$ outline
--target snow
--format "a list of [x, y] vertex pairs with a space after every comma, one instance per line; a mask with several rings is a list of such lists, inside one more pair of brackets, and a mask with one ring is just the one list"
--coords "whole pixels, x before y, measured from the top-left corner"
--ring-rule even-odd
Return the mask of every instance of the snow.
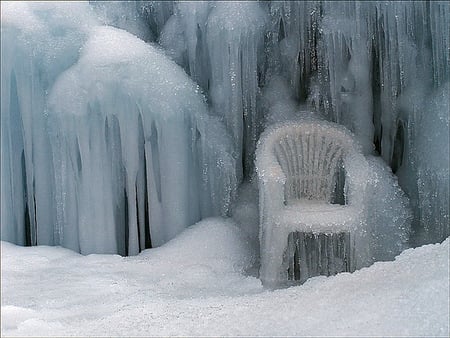
[[2, 336], [83, 336], [87, 335], [126, 336], [210, 335], [215, 336], [257, 335], [274, 336], [327, 336], [449, 336], [449, 239], [442, 243], [407, 250], [391, 262], [378, 262], [370, 267], [351, 273], [342, 273], [332, 277], [316, 277], [299, 286], [273, 291], [262, 288], [259, 280], [245, 272], [254, 262], [255, 252], [249, 249], [241, 230], [233, 221], [212, 217], [187, 229], [175, 239], [158, 248], [146, 250], [137, 256], [129, 257], [96, 254], [84, 256], [60, 247], [21, 247], [1, 241], [2, 306], [1, 310]]

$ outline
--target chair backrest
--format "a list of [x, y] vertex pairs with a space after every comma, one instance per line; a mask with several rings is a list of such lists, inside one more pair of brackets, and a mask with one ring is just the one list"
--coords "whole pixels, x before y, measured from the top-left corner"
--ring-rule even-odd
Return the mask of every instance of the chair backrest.
[[266, 149], [273, 155], [280, 166], [285, 176], [285, 202], [301, 199], [318, 200], [335, 204], [336, 192], [343, 189], [343, 184], [346, 156], [350, 153], [358, 150], [357, 146], [350, 132], [337, 124], [323, 121], [309, 120], [298, 123], [282, 125], [277, 127], [275, 132], [270, 135], [265, 142], [269, 142], [270, 146]]

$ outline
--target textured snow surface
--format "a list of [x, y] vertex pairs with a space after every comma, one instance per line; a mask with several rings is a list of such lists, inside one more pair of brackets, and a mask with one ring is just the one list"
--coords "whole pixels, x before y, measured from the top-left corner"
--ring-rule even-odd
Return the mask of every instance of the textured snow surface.
[[21, 247], [1, 241], [2, 304], [1, 311], [2, 336], [122, 335], [126, 336], [173, 335], [263, 335], [274, 336], [283, 335], [382, 336], [391, 335], [414, 336], [449, 336], [449, 238], [441, 244], [430, 245], [405, 251], [392, 262], [380, 262], [351, 274], [346, 273], [331, 277], [312, 278], [303, 285], [275, 291], [263, 290], [259, 280], [244, 273], [254, 263], [254, 252], [250, 251], [239, 228], [232, 221], [217, 218], [205, 220], [187, 229], [178, 237], [159, 248], [147, 250], [137, 256], [125, 258], [117, 255], [93, 255], [83, 256], [61, 247]]

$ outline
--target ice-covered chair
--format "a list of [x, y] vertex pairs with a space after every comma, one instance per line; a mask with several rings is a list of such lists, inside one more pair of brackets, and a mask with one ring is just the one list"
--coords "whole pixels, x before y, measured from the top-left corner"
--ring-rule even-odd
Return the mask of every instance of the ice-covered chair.
[[365, 203], [366, 198], [365, 193], [368, 180], [368, 164], [351, 132], [341, 126], [331, 122], [315, 120], [304, 120], [295, 122], [278, 124], [268, 128], [261, 136], [257, 146], [256, 163], [258, 177], [260, 208], [260, 244], [261, 260], [260, 277], [264, 285], [272, 287], [301, 282], [312, 276], [321, 275], [331, 275], [345, 271], [354, 271], [358, 264], [355, 250], [364, 245], [363, 241], [359, 239], [364, 232], [367, 210]]

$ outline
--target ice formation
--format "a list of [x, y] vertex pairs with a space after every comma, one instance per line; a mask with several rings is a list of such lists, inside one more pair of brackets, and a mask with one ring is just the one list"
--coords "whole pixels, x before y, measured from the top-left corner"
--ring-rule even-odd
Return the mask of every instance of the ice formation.
[[[32, 55], [17, 54], [23, 46], [27, 46], [27, 40], [14, 40], [15, 30], [26, 30], [27, 24], [2, 22], [8, 28], [2, 32], [5, 49], [11, 52], [2, 64], [6, 90], [10, 89], [10, 102], [3, 102], [2, 110], [10, 112], [11, 120], [2, 122], [2, 130], [15, 132], [2, 134], [2, 158], [11, 159], [12, 164], [2, 161], [6, 169], [2, 181], [7, 182], [12, 179], [31, 188], [2, 184], [2, 238], [22, 244], [36, 244], [61, 245], [85, 254], [94, 252], [107, 253], [135, 254], [148, 246], [158, 246], [172, 238], [187, 226], [204, 217], [226, 213], [236, 186], [235, 163], [229, 138], [218, 118], [210, 117], [200, 89], [182, 70], [155, 47], [120, 29], [98, 25], [85, 30], [84, 40], [71, 39], [76, 33], [64, 34], [71, 26], [59, 21], [56, 27], [47, 27], [54, 22], [42, 22], [42, 31], [31, 29], [29, 39], [37, 39], [37, 46], [29, 52], [37, 55], [28, 74], [20, 74]], [[66, 37], [67, 49], [61, 60], [56, 59], [48, 71], [40, 60], [41, 54], [48, 53], [45, 43], [39, 44], [39, 38], [52, 41], [53, 35]], [[29, 77], [40, 73], [54, 76], [52, 86], [36, 78], [38, 89], [26, 87]], [[27, 158], [27, 141], [36, 150]], [[43, 9], [36, 4], [31, 15], [37, 16]], [[32, 126], [27, 124], [28, 115], [37, 117]], [[49, 7], [47, 15], [59, 14]]]
[[163, 29], [160, 40], [162, 46], [166, 48], [178, 63], [183, 66], [191, 77], [198, 82], [201, 87], [208, 91], [210, 100], [214, 114], [221, 117], [233, 138], [236, 157], [243, 160], [237, 162], [237, 173], [242, 175], [243, 170], [251, 170], [253, 165], [255, 146], [261, 128], [260, 123], [260, 111], [257, 107], [257, 98], [259, 93], [258, 80], [258, 62], [261, 63], [266, 15], [257, 2], [206, 2], [175, 2], [174, 7], [174, 15], [168, 20]]
[[1, 71], [2, 75], [1, 98], [1, 226], [2, 238], [22, 245], [36, 243], [51, 245], [55, 243], [53, 239], [56, 220], [54, 209], [53, 172], [49, 134], [47, 129], [46, 96], [60, 73], [72, 65], [78, 58], [79, 50], [88, 37], [89, 27], [96, 23], [87, 3], [74, 3], [69, 9], [65, 3], [16, 3], [2, 3], [1, 32]]
[[[411, 246], [441, 241], [449, 236], [449, 134], [450, 4], [445, 1], [359, 1], [337, 2], [331, 1], [197, 2], [140, 0], [135, 2], [25, 3], [2, 3], [1, 204], [2, 239], [21, 244], [59, 244], [81, 251], [135, 253], [150, 244], [158, 245], [202, 217], [228, 213], [237, 185], [254, 174], [253, 162], [258, 135], [273, 123], [301, 118], [315, 110], [315, 116], [344, 125], [355, 134], [366, 155], [379, 155], [378, 160], [369, 161], [371, 170], [379, 169], [371, 182], [401, 205], [405, 205], [405, 196], [391, 193], [398, 190], [395, 179], [386, 167], [390, 167], [409, 199], [413, 212], [413, 226], [410, 237], [399, 220], [409, 217], [392, 206], [374, 217], [394, 219], [391, 227], [378, 227], [372, 234], [387, 239], [372, 245], [398, 250], [406, 235]], [[166, 58], [171, 58], [190, 76], [191, 80]], [[144, 42], [118, 29], [124, 29], [152, 44]], [[160, 186], [153, 172], [162, 171]], [[117, 28], [99, 28], [103, 23]]]

